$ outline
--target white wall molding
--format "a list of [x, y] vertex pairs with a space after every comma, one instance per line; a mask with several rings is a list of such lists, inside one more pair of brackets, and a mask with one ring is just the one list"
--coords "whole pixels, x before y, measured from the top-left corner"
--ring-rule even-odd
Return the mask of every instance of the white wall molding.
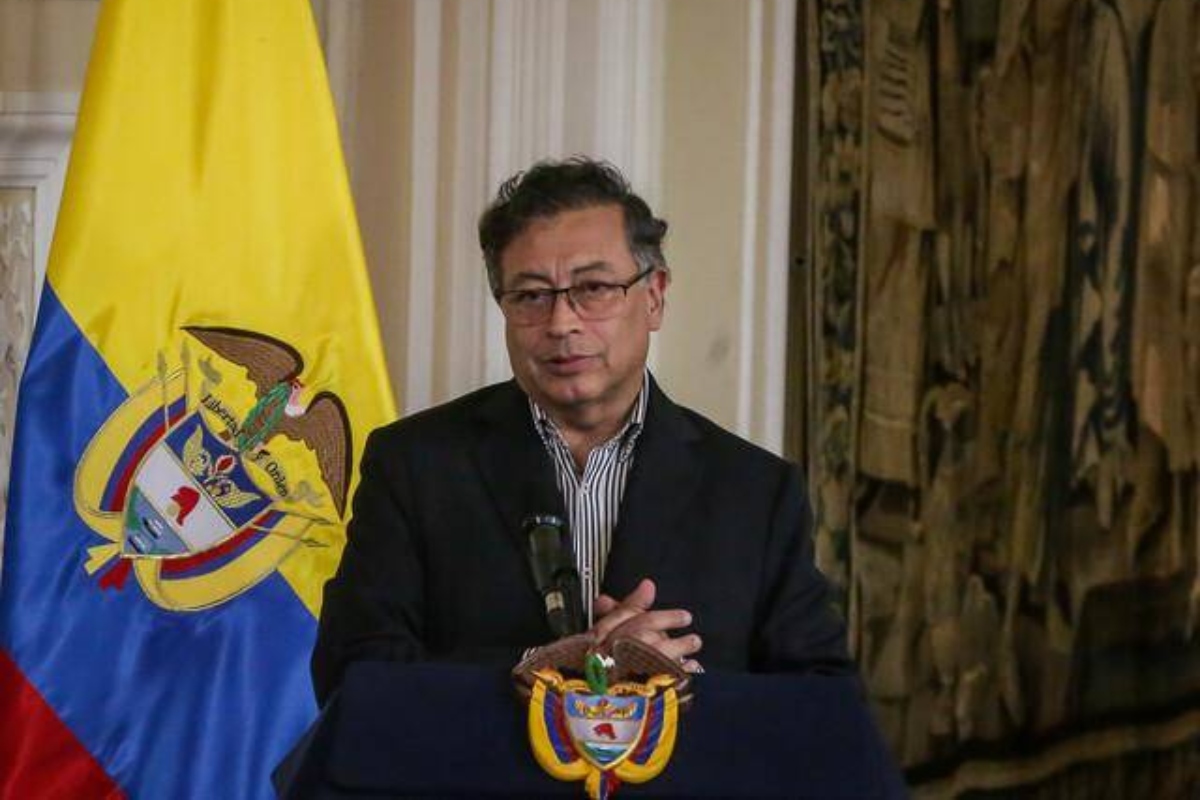
[[355, 125], [357, 118], [351, 110], [357, 108], [359, 73], [356, 62], [357, 53], [355, 44], [361, 35], [362, 27], [361, 3], [332, 0], [315, 0], [314, 5], [314, 15], [324, 51], [327, 75], [339, 125], [347, 171], [353, 175], [352, 149], [347, 147], [347, 143], [354, 141], [356, 130]]
[[762, 326], [763, 371], [759, 383], [761, 418], [759, 440], [775, 452], [782, 453], [784, 442], [786, 402], [788, 309], [792, 212], [793, 155], [797, 5], [796, 0], [773, 0], [771, 4], [772, 23], [766, 34], [772, 39], [771, 56], [765, 89], [768, 93], [767, 141], [763, 174], [766, 210], [763, 307], [758, 317]]
[[594, 86], [592, 109], [573, 108], [573, 116], [586, 121], [591, 131], [591, 141], [582, 143], [588, 152], [618, 165], [652, 207], [658, 206], [662, 193], [661, 162], [664, 88], [663, 59], [666, 6], [661, 0], [604, 0], [598, 3], [594, 21], [594, 72], [591, 76]]
[[0, 186], [30, 188], [34, 190], [34, 243], [35, 297], [40, 296], [40, 289], [44, 280], [54, 225], [61, 199], [80, 95], [73, 93], [28, 92], [0, 92]]
[[491, 18], [469, 3], [458, 3], [455, 48], [453, 55], [455, 90], [453, 97], [452, 131], [446, 144], [449, 194], [444, 212], [442, 234], [446, 242], [438, 272], [444, 276], [444, 290], [441, 294], [439, 324], [445, 327], [445, 349], [440, 361], [444, 377], [434, 388], [435, 397], [443, 399], [460, 395], [484, 383], [490, 357], [489, 339], [495, 339], [501, 327], [491, 301], [477, 244], [476, 223], [481, 207], [488, 197], [490, 145], [487, 135], [469, 135], [469, 130], [487, 131], [489, 123]]
[[[379, 202], [379, 177], [365, 173], [363, 142], [381, 140], [366, 125], [365, 111], [390, 103], [403, 103], [405, 123], [395, 142], [397, 161], [407, 165], [396, 188], [387, 187], [402, 215], [392, 232], [403, 243], [376, 242], [374, 269], [380, 315], [399, 324], [386, 325], [391, 365], [405, 414], [511, 375], [500, 316], [487, 287], [476, 237], [476, 219], [502, 181], [537, 160], [584, 152], [610, 159], [620, 166], [653, 205], [660, 199], [665, 0], [508, 0], [441, 2], [437, 0], [409, 0], [389, 17], [362, 1], [317, 0], [314, 5], [352, 180]], [[388, 76], [362, 74], [363, 64], [396, 63], [380, 56], [387, 37], [370, 36], [367, 19], [398, 25], [401, 16], [411, 25], [411, 42], [404, 57], [411, 68]], [[403, 291], [397, 291], [392, 270], [401, 270]], [[382, 235], [375, 217], [373, 236]]]
[[[476, 237], [476, 219], [502, 181], [538, 160], [583, 152], [617, 162], [653, 204], [660, 192], [663, 1], [605, 0], [567, 4], [558, 0], [502, 0], [440, 4], [430, 0], [414, 0], [410, 140], [408, 276], [405, 373], [400, 380], [407, 413], [511, 375], [500, 316], [488, 290]], [[330, 44], [338, 23], [334, 15], [327, 19]], [[330, 66], [337, 93], [337, 68]]]
[[427, 337], [437, 321], [436, 282], [440, 274], [438, 244], [440, 167], [442, 159], [440, 120], [440, 88], [444, 82], [441, 68], [442, 8], [438, 0], [415, 0], [413, 7], [410, 163], [411, 201], [409, 205], [408, 278], [406, 329], [405, 389], [402, 394], [405, 414], [431, 406], [434, 402], [435, 352]]
[[[660, 213], [663, 195], [662, 176], [665, 23], [666, 5], [662, 0], [600, 0], [588, 25], [594, 25], [592, 70], [587, 76], [595, 87], [590, 108], [575, 107], [571, 114], [578, 131], [579, 150], [610, 161], [618, 166], [651, 207]], [[652, 337], [649, 364], [653, 370], [658, 358], [657, 337]], [[586, 102], [589, 94], [582, 93], [578, 100]]]
[[762, 88], [764, 67], [761, 56], [763, 33], [764, 0], [751, 0], [746, 4], [747, 24], [746, 104], [744, 143], [742, 226], [740, 275], [741, 287], [739, 308], [738, 365], [736, 420], [737, 429], [743, 436], [754, 437], [754, 412], [759, 409], [754, 396], [754, 376], [759, 339], [755, 314], [761, 293], [760, 273], [764, 266], [761, 257], [759, 217], [762, 200], [759, 191], [759, 183], [762, 119]]
[[15, 211], [19, 212], [17, 223], [0, 226], [17, 240], [0, 242], [0, 246], [20, 256], [6, 260], [6, 265], [26, 274], [6, 277], [5, 285], [0, 285], [0, 312], [13, 315], [0, 326], [0, 401], [0, 554], [2, 560], [8, 481], [17, 388], [26, 357], [41, 290], [44, 283], [51, 240], [61, 198], [78, 104], [78, 95], [58, 93], [0, 93], [0, 188], [25, 190], [22, 194], [33, 199], [22, 201]]
[[[541, 158], [564, 156], [571, 148], [566, 142], [567, 94], [587, 90], [581, 86], [568, 86], [567, 41], [579, 41], [578, 32], [568, 27], [568, 4], [555, 0], [495, 0], [492, 6], [488, 71], [488, 116], [485, 127], [489, 143], [486, 166], [486, 180], [476, 213], [481, 210], [502, 181]], [[507, 379], [511, 372], [504, 343], [503, 324], [497, 308], [489, 299], [483, 306], [483, 372], [476, 385]], [[479, 135], [460, 125], [455, 135]]]
[[792, 130], [794, 95], [796, 0], [752, 0], [746, 4], [748, 37], [741, 263], [741, 289], [738, 345], [737, 432], [777, 453], [782, 452], [784, 432], [789, 239], [791, 222]]

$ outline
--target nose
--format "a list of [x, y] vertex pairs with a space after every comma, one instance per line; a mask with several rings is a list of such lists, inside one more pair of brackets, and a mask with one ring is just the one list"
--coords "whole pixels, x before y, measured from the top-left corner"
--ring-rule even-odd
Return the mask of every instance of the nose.
[[579, 330], [581, 321], [574, 306], [571, 302], [566, 292], [555, 295], [547, 324], [547, 332], [554, 336], [564, 336]]

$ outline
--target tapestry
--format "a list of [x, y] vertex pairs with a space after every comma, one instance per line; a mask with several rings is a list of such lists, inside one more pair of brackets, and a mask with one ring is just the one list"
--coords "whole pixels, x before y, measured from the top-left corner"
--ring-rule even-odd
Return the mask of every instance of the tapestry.
[[1188, 0], [820, 0], [809, 8], [807, 56], [817, 100], [810, 126], [814, 163], [809, 323], [811, 464], [819, 564], [836, 585], [881, 726], [918, 797], [1200, 797], [1200, 242], [1200, 111], [1200, 3]]

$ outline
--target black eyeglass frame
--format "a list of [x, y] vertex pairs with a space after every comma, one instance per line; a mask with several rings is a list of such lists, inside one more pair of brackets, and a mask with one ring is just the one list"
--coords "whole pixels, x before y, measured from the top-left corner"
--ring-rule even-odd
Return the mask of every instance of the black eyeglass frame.
[[[590, 281], [557, 288], [516, 289], [495, 292], [493, 295], [506, 319], [515, 324], [529, 326], [542, 323], [553, 315], [554, 308], [560, 296], [564, 296], [574, 312], [582, 318], [594, 321], [607, 318], [586, 316], [581, 310], [580, 302], [572, 297], [572, 292], [587, 288], [621, 289], [623, 293], [622, 299], [626, 298], [629, 290], [639, 282], [660, 269], [660, 266], [653, 265], [640, 271], [627, 282]], [[504, 312], [505, 306], [503, 301], [506, 296], [534, 293], [551, 299], [544, 319], [522, 323], [515, 322]]]

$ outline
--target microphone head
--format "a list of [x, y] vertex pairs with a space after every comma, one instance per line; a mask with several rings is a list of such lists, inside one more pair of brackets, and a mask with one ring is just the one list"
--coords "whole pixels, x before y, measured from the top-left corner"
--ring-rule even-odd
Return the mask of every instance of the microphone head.
[[540, 526], [547, 526], [560, 529], [566, 529], [566, 523], [563, 518], [555, 514], [532, 514], [525, 517], [522, 523], [522, 529], [527, 535], [534, 529]]
[[578, 578], [567, 524], [560, 516], [539, 514], [527, 517], [522, 525], [528, 544], [528, 556], [537, 588], [544, 600], [548, 624], [553, 634], [560, 638], [581, 632], [585, 629]]
[[540, 591], [545, 591], [555, 584], [558, 573], [565, 567], [569, 567], [572, 561], [566, 541], [566, 523], [557, 515], [531, 515], [525, 519], [522, 526], [528, 543], [530, 563], [534, 573], [535, 582]]

